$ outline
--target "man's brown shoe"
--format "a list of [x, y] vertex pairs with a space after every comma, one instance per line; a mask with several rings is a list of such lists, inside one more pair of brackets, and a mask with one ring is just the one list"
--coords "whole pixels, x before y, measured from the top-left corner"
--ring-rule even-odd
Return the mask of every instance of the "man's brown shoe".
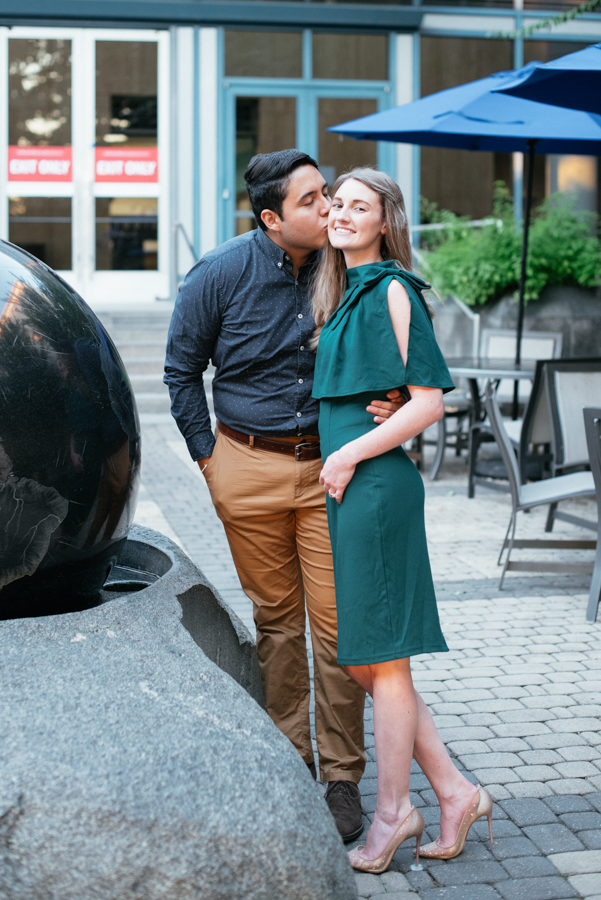
[[354, 782], [341, 780], [329, 782], [325, 794], [325, 799], [344, 843], [349, 843], [358, 838], [363, 830], [361, 802], [361, 795], [358, 787]]

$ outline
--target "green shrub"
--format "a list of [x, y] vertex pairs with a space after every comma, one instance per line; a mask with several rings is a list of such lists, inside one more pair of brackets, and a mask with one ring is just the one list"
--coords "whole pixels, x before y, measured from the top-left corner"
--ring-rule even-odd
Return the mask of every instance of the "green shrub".
[[[455, 228], [465, 222], [469, 221], [469, 217], [460, 217], [448, 210], [440, 209], [436, 203], [422, 196], [420, 198], [420, 222], [427, 225], [434, 224], [442, 224]], [[429, 251], [434, 250], [447, 240], [449, 230], [445, 229], [427, 230], [421, 233], [420, 238], [420, 244], [423, 250]]]
[[[516, 227], [512, 199], [503, 182], [496, 182], [493, 209], [494, 224], [473, 228], [467, 227], [466, 221], [425, 201], [424, 209], [431, 221], [443, 221], [452, 226], [445, 230], [426, 232], [423, 270], [425, 275], [442, 294], [453, 294], [469, 305], [485, 304], [518, 289], [521, 259], [522, 227]], [[525, 297], [527, 301], [537, 299], [546, 284], [592, 286], [601, 282], [601, 246], [597, 236], [598, 218], [595, 214], [579, 210], [575, 196], [567, 194], [555, 194], [545, 200], [536, 212], [530, 231]]]

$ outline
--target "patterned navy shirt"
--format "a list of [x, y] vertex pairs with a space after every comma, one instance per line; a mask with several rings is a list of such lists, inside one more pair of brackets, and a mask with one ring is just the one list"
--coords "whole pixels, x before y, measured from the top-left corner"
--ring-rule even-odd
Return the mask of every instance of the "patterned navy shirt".
[[317, 433], [319, 402], [311, 398], [315, 355], [308, 346], [315, 326], [310, 309], [308, 282], [315, 264], [316, 256], [300, 268], [296, 280], [288, 256], [260, 228], [231, 240], [205, 255], [190, 271], [180, 288], [169, 331], [164, 381], [169, 386], [172, 413], [194, 460], [211, 455], [215, 443], [203, 383], [203, 374], [210, 362], [214, 363], [213, 398], [217, 420], [246, 434], [280, 436]]

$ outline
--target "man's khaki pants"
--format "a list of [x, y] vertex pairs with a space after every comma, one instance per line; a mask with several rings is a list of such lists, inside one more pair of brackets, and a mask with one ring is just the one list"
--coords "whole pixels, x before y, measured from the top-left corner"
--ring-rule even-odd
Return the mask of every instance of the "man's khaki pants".
[[309, 714], [310, 684], [305, 635], [305, 598], [310, 627], [314, 660], [315, 722], [321, 780], [327, 782], [340, 779], [359, 782], [365, 767], [363, 732], [364, 692], [336, 662], [337, 630], [333, 569], [324, 493], [318, 479], [322, 461], [296, 461], [293, 456], [252, 449], [220, 433], [204, 474], [217, 512], [223, 523], [242, 587], [253, 603], [259, 661], [268, 712], [275, 724], [291, 741], [307, 764], [313, 763]]

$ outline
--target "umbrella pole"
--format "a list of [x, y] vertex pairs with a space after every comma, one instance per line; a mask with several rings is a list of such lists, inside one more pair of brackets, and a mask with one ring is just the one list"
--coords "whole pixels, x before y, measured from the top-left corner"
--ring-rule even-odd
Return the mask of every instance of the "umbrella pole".
[[[519, 289], [518, 317], [517, 326], [515, 364], [519, 365], [521, 361], [521, 348], [525, 303], [525, 292], [528, 246], [533, 190], [534, 161], [537, 139], [528, 139], [528, 166], [527, 179], [526, 202], [524, 218]], [[519, 380], [514, 380], [514, 387], [512, 417], [514, 421], [518, 418], [518, 400]]]

